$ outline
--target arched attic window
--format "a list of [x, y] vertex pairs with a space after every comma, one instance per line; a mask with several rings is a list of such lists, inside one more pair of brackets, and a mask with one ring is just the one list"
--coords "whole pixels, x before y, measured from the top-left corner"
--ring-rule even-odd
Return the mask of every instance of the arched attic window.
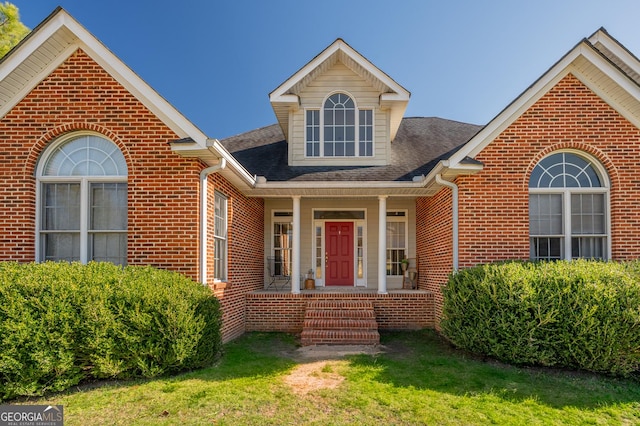
[[97, 134], [74, 134], [60, 139], [45, 151], [39, 163], [37, 173], [37, 257], [39, 261], [106, 261], [122, 265], [127, 263], [127, 165], [123, 154], [114, 143]]
[[366, 157], [373, 156], [373, 109], [358, 109], [353, 99], [345, 93], [334, 93], [324, 101], [322, 110], [306, 109], [306, 133], [305, 138], [306, 144], [305, 153], [306, 157]]
[[529, 183], [529, 213], [530, 257], [535, 260], [551, 260], [581, 258], [608, 259], [609, 227], [608, 223], [609, 211], [608, 180], [603, 168], [596, 161], [574, 152], [556, 152], [542, 159], [532, 171]]

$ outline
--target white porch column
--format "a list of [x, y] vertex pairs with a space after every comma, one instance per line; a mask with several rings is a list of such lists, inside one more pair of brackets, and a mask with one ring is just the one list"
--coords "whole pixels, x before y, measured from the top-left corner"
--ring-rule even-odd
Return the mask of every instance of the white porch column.
[[386, 207], [387, 195], [379, 195], [379, 229], [378, 234], [379, 238], [378, 247], [378, 294], [387, 294], [386, 269], [386, 215], [387, 209]]
[[300, 206], [301, 196], [292, 196], [293, 206], [293, 226], [292, 251], [291, 290], [293, 294], [300, 294], [300, 253], [301, 249], [300, 244], [300, 236], [301, 232], [300, 219]]

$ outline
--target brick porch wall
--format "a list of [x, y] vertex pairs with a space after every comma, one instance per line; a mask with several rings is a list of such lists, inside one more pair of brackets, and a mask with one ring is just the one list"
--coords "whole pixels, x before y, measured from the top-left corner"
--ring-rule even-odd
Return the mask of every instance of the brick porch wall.
[[260, 291], [246, 295], [246, 331], [276, 331], [294, 333], [300, 333], [302, 330], [305, 311], [308, 301], [314, 299], [342, 299], [372, 301], [380, 330], [391, 330], [433, 328], [434, 326], [433, 294], [429, 292], [391, 292], [385, 295], [374, 293], [305, 293], [297, 294]]

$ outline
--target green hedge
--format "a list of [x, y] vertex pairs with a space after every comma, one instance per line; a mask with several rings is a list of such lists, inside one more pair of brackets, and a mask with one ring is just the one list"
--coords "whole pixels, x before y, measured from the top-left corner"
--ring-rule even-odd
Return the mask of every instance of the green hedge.
[[121, 267], [108, 263], [91, 263], [87, 265], [63, 263], [22, 264], [6, 262], [0, 264], [0, 400], [26, 395], [40, 395], [48, 391], [61, 391], [88, 379], [149, 377], [210, 365], [218, 355], [221, 347], [219, 302], [208, 289], [176, 273], [145, 267]]
[[441, 324], [443, 334], [458, 347], [477, 353], [487, 355], [509, 363], [575, 368], [624, 376], [640, 372], [640, 262], [623, 263], [577, 260], [570, 262], [512, 262], [483, 265], [461, 271], [451, 276], [443, 291], [444, 296], [443, 317]]

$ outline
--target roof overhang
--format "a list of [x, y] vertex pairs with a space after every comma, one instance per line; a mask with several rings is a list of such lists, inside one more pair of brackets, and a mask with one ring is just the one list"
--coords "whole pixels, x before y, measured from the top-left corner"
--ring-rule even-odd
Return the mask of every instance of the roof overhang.
[[[633, 78], [631, 73], [622, 69], [588, 40], [584, 39], [554, 65], [540, 78], [493, 119], [460, 149], [450, 157], [449, 163], [454, 169], [466, 158], [474, 158], [509, 126], [562, 79], [570, 74], [574, 76], [634, 125], [640, 129], [640, 85]], [[605, 31], [601, 30], [590, 39], [606, 42], [610, 49], [614, 49], [628, 61], [625, 66], [629, 66], [634, 73], [640, 72], [640, 64], [636, 58], [606, 35]]]
[[441, 175], [444, 179], [453, 181], [457, 176], [474, 174], [482, 170], [483, 166], [480, 162], [466, 160], [454, 167], [447, 161], [440, 161], [427, 176], [415, 176], [412, 181], [405, 182], [391, 181], [338, 181], [334, 182], [318, 181], [311, 182], [307, 181], [269, 182], [263, 177], [257, 177], [255, 186], [248, 196], [268, 198], [278, 198], [298, 196], [314, 198], [320, 198], [373, 197], [383, 196], [396, 197], [427, 197], [435, 195], [443, 186], [436, 182], [436, 176]]
[[226, 162], [226, 167], [218, 172], [228, 180], [244, 194], [248, 194], [253, 188], [256, 181], [256, 177], [250, 174], [217, 139], [208, 139], [204, 148], [194, 141], [188, 138], [175, 141], [170, 144], [173, 151], [185, 158], [198, 158], [208, 166], [218, 165], [223, 158]]
[[302, 89], [336, 63], [340, 62], [372, 84], [380, 93], [380, 108], [391, 110], [391, 139], [393, 140], [405, 111], [410, 97], [410, 92], [399, 84], [341, 39], [337, 39], [329, 46], [269, 94], [270, 102], [287, 141], [289, 136], [289, 114], [298, 110], [300, 106], [300, 101], [298, 95]]
[[88, 55], [175, 133], [180, 139], [170, 144], [173, 151], [186, 158], [197, 158], [209, 165], [218, 164], [223, 157], [228, 165], [222, 173], [242, 190], [250, 190], [256, 179], [215, 139], [210, 139], [145, 82], [63, 9], [59, 7], [0, 61], [0, 117], [4, 116], [32, 90], [75, 52], [80, 49]]
[[57, 7], [52, 14], [39, 25], [0, 62], [0, 117], [4, 116], [36, 86], [75, 52], [80, 49], [86, 53], [181, 138], [189, 137], [205, 148], [207, 141], [206, 135], [180, 113], [118, 58], [94, 36], [62, 8]]

